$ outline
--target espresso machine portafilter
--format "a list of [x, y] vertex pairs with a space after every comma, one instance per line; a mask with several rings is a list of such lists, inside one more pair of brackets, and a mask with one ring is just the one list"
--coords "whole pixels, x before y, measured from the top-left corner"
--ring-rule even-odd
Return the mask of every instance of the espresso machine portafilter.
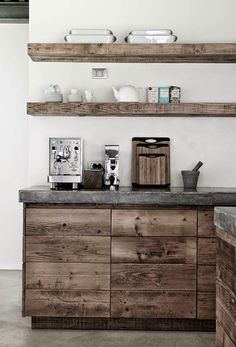
[[106, 189], [115, 190], [119, 189], [119, 145], [106, 145], [105, 148], [105, 164], [104, 181], [104, 185]]

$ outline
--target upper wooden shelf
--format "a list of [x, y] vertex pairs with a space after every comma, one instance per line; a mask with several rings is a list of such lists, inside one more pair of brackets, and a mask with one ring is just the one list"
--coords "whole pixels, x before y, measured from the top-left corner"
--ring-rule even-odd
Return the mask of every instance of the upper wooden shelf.
[[236, 117], [236, 103], [191, 103], [169, 104], [136, 103], [52, 103], [30, 103], [27, 104], [27, 114], [34, 116], [83, 116], [106, 117], [118, 116], [121, 117], [194, 117]]
[[30, 43], [28, 46], [28, 53], [32, 60], [38, 62], [95, 62], [118, 63], [236, 63], [236, 43], [221, 43], [183, 44], [91, 44], [35, 43]]

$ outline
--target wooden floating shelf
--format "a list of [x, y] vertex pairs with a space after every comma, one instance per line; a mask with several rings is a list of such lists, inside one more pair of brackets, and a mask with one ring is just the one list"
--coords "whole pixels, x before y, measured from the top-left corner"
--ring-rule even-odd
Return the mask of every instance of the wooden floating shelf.
[[236, 103], [191, 103], [169, 104], [134, 103], [53, 103], [55, 102], [47, 103], [35, 103], [31, 102], [27, 104], [27, 114], [34, 116], [77, 116], [110, 117], [114, 116], [123, 117], [236, 117]]
[[28, 53], [34, 62], [94, 62], [117, 63], [236, 63], [236, 43], [211, 43], [189, 44], [103, 44], [72, 44], [68, 43], [64, 44], [60, 43], [30, 43], [28, 46]]

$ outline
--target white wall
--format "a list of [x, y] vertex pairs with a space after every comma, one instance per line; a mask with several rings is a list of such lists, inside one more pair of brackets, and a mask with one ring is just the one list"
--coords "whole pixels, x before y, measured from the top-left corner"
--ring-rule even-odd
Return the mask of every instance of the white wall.
[[[169, 136], [172, 142], [171, 157], [171, 167], [172, 185], [181, 185], [180, 170], [191, 168], [199, 159], [205, 163], [199, 183], [203, 186], [236, 186], [236, 161], [230, 159], [235, 157], [236, 139], [236, 119], [199, 118], [195, 119], [173, 118], [146, 118], [140, 119], [122, 118], [30, 118], [29, 148], [30, 152], [30, 184], [45, 184], [48, 167], [48, 136], [83, 136], [85, 143], [85, 161], [103, 158], [104, 147], [106, 143], [120, 144], [121, 152], [121, 185], [130, 185], [131, 155], [131, 137], [136, 136]], [[172, 28], [179, 38], [179, 42], [236, 42], [236, 0], [202, 0], [194, 1], [184, 0], [178, 1], [148, 0], [144, 1], [130, 0], [113, 1], [109, 0], [70, 0], [58, 2], [57, 0], [31, 0], [30, 42], [63, 42], [63, 38], [71, 28], [79, 27], [100, 28], [111, 28], [120, 40], [132, 29], [164, 27]], [[66, 94], [71, 87], [95, 89], [97, 100], [113, 100], [111, 86], [129, 82], [139, 86], [177, 84], [184, 89], [183, 101], [236, 101], [236, 65], [202, 65], [114, 64], [96, 64], [36, 63], [30, 62], [30, 97], [33, 102], [43, 100], [43, 88], [51, 83], [59, 83]], [[109, 79], [101, 81], [91, 79], [91, 66], [109, 67]]]
[[1, 221], [0, 242], [0, 269], [15, 269], [21, 267], [21, 263], [22, 249], [21, 245], [22, 235], [22, 206], [18, 201], [18, 190], [27, 185], [28, 142], [27, 121], [25, 106], [27, 100], [28, 88], [28, 61], [26, 53], [26, 46], [28, 39], [28, 25], [19, 24], [0, 24], [0, 41], [1, 45], [0, 56], [0, 116], [1, 120], [0, 133], [0, 154], [1, 158], [0, 173], [0, 217]]
[[[45, 184], [48, 168], [48, 136], [82, 136], [85, 141], [85, 160], [102, 159], [105, 143], [119, 143], [121, 147], [121, 184], [130, 185], [131, 140], [132, 136], [170, 136], [172, 141], [172, 156], [171, 161], [172, 185], [181, 185], [179, 171], [183, 168], [190, 168], [199, 158], [205, 162], [200, 181], [201, 186], [235, 186], [236, 168], [235, 154], [236, 142], [236, 119], [204, 119], [170, 118], [162, 119], [146, 118], [142, 119], [100, 118], [28, 118], [25, 114], [25, 106], [27, 99], [27, 71], [28, 59], [26, 53], [28, 25], [6, 25], [0, 25], [1, 50], [0, 55], [0, 116], [2, 117], [0, 143], [1, 152], [0, 191], [1, 230], [0, 235], [0, 268], [21, 268], [22, 206], [18, 202], [18, 189], [31, 184]], [[199, 0], [194, 2], [187, 0], [165, 2], [160, 0], [120, 0], [115, 2], [110, 0], [69, 0], [65, 1], [49, 0], [31, 0], [30, 42], [63, 42], [64, 35], [73, 27], [110, 27], [121, 40], [132, 29], [150, 27], [171, 27], [179, 38], [179, 42], [236, 42], [236, 24], [235, 20], [236, 6], [235, 0]], [[184, 65], [86, 64], [30, 63], [30, 100], [35, 101], [42, 100], [44, 87], [51, 83], [59, 83], [66, 93], [72, 86], [94, 89], [98, 100], [113, 100], [110, 86], [130, 82], [138, 86], [156, 84], [176, 84], [184, 88], [183, 101], [236, 101], [236, 65]], [[103, 66], [109, 68], [109, 79], [102, 81], [91, 80], [91, 66]], [[29, 124], [29, 139], [27, 128]]]

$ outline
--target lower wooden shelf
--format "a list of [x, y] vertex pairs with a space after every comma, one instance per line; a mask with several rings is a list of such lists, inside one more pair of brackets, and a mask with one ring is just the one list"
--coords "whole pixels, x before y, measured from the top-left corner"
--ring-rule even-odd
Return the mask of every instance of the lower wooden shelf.
[[124, 102], [120, 103], [72, 103], [48, 102], [46, 103], [32, 102], [27, 103], [27, 114], [33, 116], [78, 116], [83, 117], [87, 116], [98, 117], [236, 117], [236, 103], [191, 103], [169, 104], [136, 103], [128, 103]]

